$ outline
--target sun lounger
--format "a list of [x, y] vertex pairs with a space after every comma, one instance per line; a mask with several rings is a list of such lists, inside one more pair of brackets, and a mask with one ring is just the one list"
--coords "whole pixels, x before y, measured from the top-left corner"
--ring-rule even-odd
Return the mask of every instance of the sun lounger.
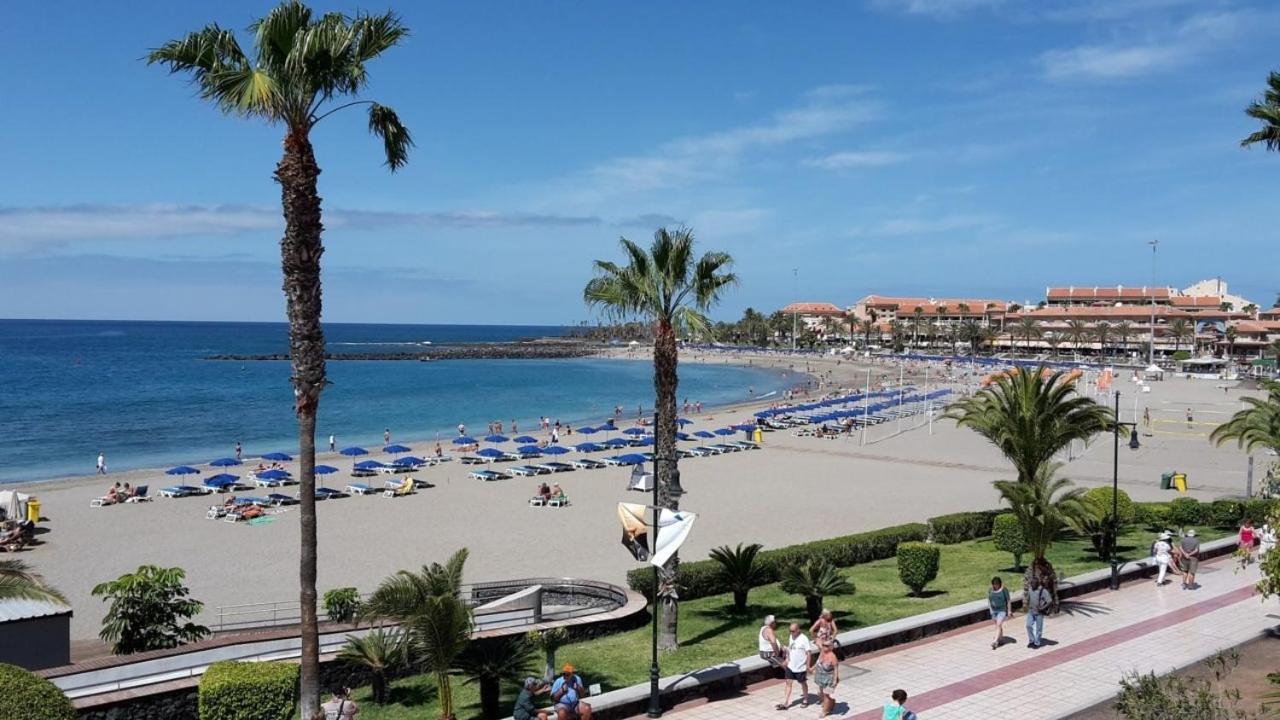
[[541, 495], [537, 495], [530, 498], [529, 503], [530, 507], [541, 507], [546, 505], [547, 499]]
[[469, 476], [473, 478], [485, 481], [490, 481], [501, 480], [511, 478], [506, 473], [489, 470], [477, 470], [469, 473]]
[[570, 503], [567, 495], [559, 495], [551, 498], [547, 503], [548, 507], [567, 507]]
[[747, 450], [760, 449], [760, 445], [750, 441], [739, 440], [726, 444], [735, 446], [742, 450]]
[[534, 466], [545, 470], [552, 473], [573, 471], [576, 469], [575, 466], [569, 463], [561, 462], [549, 462], [545, 463], [541, 463]]
[[346, 493], [332, 488], [320, 487], [315, 489], [315, 500], [334, 499], [344, 498], [350, 496]]
[[[419, 482], [409, 477], [405, 482], [400, 482], [389, 480], [385, 481], [382, 495], [389, 498], [405, 496], [415, 493]], [[431, 487], [427, 483], [426, 487]]]
[[219, 480], [206, 479], [203, 486], [214, 492], [225, 492], [233, 490], [238, 487], [237, 481], [231, 479]]
[[506, 471], [514, 476], [528, 477], [545, 474], [549, 474], [552, 471], [533, 465], [523, 465], [510, 468]]
[[503, 454], [494, 458], [494, 462], [513, 462], [518, 461], [522, 458], [514, 453], [504, 452]]
[[696, 456], [718, 455], [723, 453], [723, 451], [713, 446], [699, 446], [692, 449], [691, 452]]
[[486, 464], [490, 461], [486, 458], [475, 456], [463, 456], [460, 460], [461, 464], [472, 465], [481, 465]]
[[363, 483], [351, 483], [346, 485], [345, 492], [352, 495], [365, 495], [372, 494], [376, 491], [370, 485]]
[[732, 443], [721, 443], [711, 446], [712, 447], [718, 449], [725, 453], [734, 452], [738, 452], [744, 449]]
[[159, 496], [170, 498], [176, 498], [210, 494], [212, 491], [208, 488], [184, 485], [165, 487], [159, 491]]
[[352, 468], [351, 477], [356, 478], [364, 478], [377, 476], [378, 472], [371, 468]]
[[288, 505], [298, 504], [300, 501], [295, 497], [280, 493], [272, 493], [265, 498], [270, 502], [272, 506], [278, 507]]
[[570, 464], [574, 466], [575, 468], [588, 470], [606, 467], [605, 463], [598, 460], [587, 458], [583, 458], [572, 461]]
[[282, 486], [288, 481], [284, 478], [271, 479], [265, 478], [261, 478], [251, 475], [253, 481], [255, 486], [259, 487], [274, 488]]
[[154, 499], [148, 495], [149, 486], [145, 485], [140, 485], [136, 487], [134, 494], [125, 500], [125, 502], [130, 503], [149, 502]]
[[90, 500], [90, 507], [104, 507], [109, 505], [118, 504], [118, 501], [113, 502], [109, 502], [106, 496], [96, 497]]

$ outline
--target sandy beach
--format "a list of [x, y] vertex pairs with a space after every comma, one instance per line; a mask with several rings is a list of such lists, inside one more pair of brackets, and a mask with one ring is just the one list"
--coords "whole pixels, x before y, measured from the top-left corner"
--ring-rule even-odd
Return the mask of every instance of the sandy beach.
[[[789, 430], [767, 433], [763, 450], [682, 461], [683, 507], [700, 515], [681, 556], [701, 560], [714, 545], [749, 541], [772, 547], [912, 521], [947, 512], [995, 507], [998, 499], [989, 482], [1011, 475], [1000, 453], [975, 434], [944, 420], [920, 421], [920, 426], [897, 434], [895, 422], [872, 429], [864, 446], [859, 435], [833, 440], [794, 436]], [[319, 503], [319, 590], [351, 585], [368, 592], [388, 573], [442, 559], [459, 547], [469, 547], [468, 581], [534, 576], [576, 576], [620, 583], [634, 564], [622, 546], [614, 508], [618, 501], [644, 501], [626, 489], [626, 467], [554, 475], [573, 501], [564, 509], [530, 508], [526, 502], [544, 476], [485, 483], [466, 476], [472, 468], [453, 461], [414, 474], [436, 486], [409, 497], [358, 496]], [[88, 501], [116, 481], [150, 485], [151, 491], [176, 483], [159, 469], [20, 485], [43, 503], [43, 544], [18, 554], [70, 598], [74, 609], [73, 640], [94, 638], [105, 606], [89, 592], [94, 585], [145, 564], [185, 567], [193, 596], [206, 603], [209, 623], [217, 606], [296, 600], [298, 509], [288, 507], [261, 526], [205, 520], [205, 512], [220, 496], [196, 497], [90, 509]], [[1151, 384], [1152, 392], [1139, 395], [1139, 411], [1149, 407], [1154, 422], [1136, 452], [1121, 443], [1120, 483], [1137, 500], [1170, 499], [1174, 494], [1157, 488], [1163, 470], [1187, 472], [1194, 496], [1205, 500], [1244, 492], [1247, 456], [1234, 447], [1212, 448], [1206, 434], [1239, 407], [1242, 391], [1210, 381], [1172, 379]], [[695, 352], [682, 354], [682, 362], [738, 362], [777, 365], [821, 381], [821, 392], [862, 389], [870, 366], [873, 384], [898, 376], [898, 366], [823, 358]], [[1090, 447], [1075, 449], [1064, 474], [1085, 486], [1110, 484], [1112, 455], [1111, 438], [1101, 438]], [[776, 396], [757, 404], [705, 412], [690, 429], [714, 429], [747, 419], [754, 407], [780, 401]], [[324, 452], [319, 461], [343, 469], [321, 480], [327, 487], [345, 487], [352, 459]], [[1122, 419], [1132, 419], [1134, 387], [1126, 378], [1115, 386], [1123, 392]], [[937, 367], [931, 369], [930, 386], [963, 388], [970, 377], [939, 383]], [[922, 388], [924, 367], [914, 365], [902, 373]], [[422, 456], [432, 445], [404, 439]], [[1185, 409], [1194, 409], [1194, 424], [1186, 424]]]

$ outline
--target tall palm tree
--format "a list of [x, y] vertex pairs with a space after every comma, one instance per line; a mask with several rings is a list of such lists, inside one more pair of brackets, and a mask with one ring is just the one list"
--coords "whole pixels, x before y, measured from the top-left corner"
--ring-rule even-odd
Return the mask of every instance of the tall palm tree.
[[1234, 351], [1234, 345], [1238, 337], [1238, 329], [1233, 325], [1226, 327], [1224, 334], [1224, 340], [1227, 342], [1226, 357], [1230, 358], [1233, 357]]
[[870, 346], [871, 336], [877, 327], [875, 321], [872, 319], [864, 319], [859, 324], [859, 329], [863, 335], [864, 343], [864, 349]]
[[1107, 343], [1111, 335], [1112, 327], [1110, 323], [1106, 321], [1099, 321], [1092, 329], [1092, 334], [1099, 344], [1099, 355], [1105, 355]]
[[1128, 340], [1134, 336], [1135, 331], [1131, 322], [1125, 320], [1116, 323], [1113, 327], [1112, 331], [1119, 342], [1121, 355], [1128, 350]]
[[1170, 322], [1168, 328], [1169, 334], [1173, 336], [1175, 344], [1174, 353], [1178, 352], [1180, 349], [1181, 342], [1194, 336], [1194, 325], [1188, 319], [1182, 318], [1177, 318]]
[[984, 326], [979, 330], [978, 343], [979, 347], [993, 348], [995, 342], [1000, 334], [993, 328], [989, 326]]
[[993, 485], [1018, 518], [1023, 531], [1027, 546], [1034, 559], [1027, 569], [1025, 577], [1028, 582], [1037, 577], [1053, 596], [1055, 608], [1057, 603], [1056, 572], [1045, 556], [1059, 533], [1065, 528], [1079, 525], [1087, 519], [1088, 511], [1081, 501], [1084, 488], [1074, 488], [1068, 479], [1055, 476], [1060, 463], [1047, 462], [1040, 466], [1030, 481], [994, 480]]
[[502, 683], [516, 684], [522, 681], [533, 665], [538, 655], [538, 646], [523, 635], [516, 635], [476, 641], [470, 644], [460, 655], [457, 663], [459, 672], [467, 678], [464, 684], [478, 684], [482, 713], [485, 720], [497, 720], [504, 715], [499, 708]]
[[[659, 228], [648, 251], [623, 237], [620, 243], [628, 264], [624, 266], [600, 259], [595, 262], [596, 275], [584, 288], [584, 299], [589, 306], [600, 308], [610, 315], [643, 318], [655, 327], [654, 357], [656, 482], [659, 507], [678, 510], [678, 499], [670, 493], [671, 480], [678, 474], [676, 455], [676, 407], [678, 380], [677, 332], [682, 329], [696, 331], [707, 326], [706, 312], [719, 301], [725, 289], [738, 281], [731, 271], [732, 259], [727, 253], [709, 252], [698, 258], [693, 255], [694, 238], [691, 230]], [[663, 629], [659, 644], [665, 649], [677, 649], [678, 600], [675, 585], [678, 556], [674, 555], [659, 572], [660, 595], [663, 611]]]
[[1251, 102], [1245, 111], [1248, 116], [1261, 122], [1264, 127], [1252, 133], [1240, 142], [1244, 148], [1261, 142], [1268, 151], [1280, 151], [1280, 72], [1272, 71], [1268, 76], [1266, 88], [1261, 99]]
[[1113, 418], [1110, 410], [1078, 392], [1063, 371], [1050, 373], [1043, 367], [1037, 370], [1024, 369], [1002, 375], [988, 388], [948, 406], [944, 416], [957, 421], [958, 426], [971, 428], [996, 445], [1016, 469], [1018, 482], [1032, 482], [1043, 466], [1050, 462], [1055, 454], [1075, 440], [1089, 441], [1095, 434], [1111, 430]]
[[1226, 422], [1214, 429], [1208, 439], [1216, 445], [1221, 445], [1230, 440], [1235, 440], [1241, 448], [1251, 453], [1259, 449], [1265, 449], [1280, 453], [1280, 381], [1261, 379], [1258, 386], [1267, 393], [1266, 398], [1248, 397], [1241, 398], [1247, 407], [1238, 411]]
[[1042, 339], [1050, 350], [1052, 354], [1056, 355], [1057, 349], [1062, 343], [1062, 338], [1060, 334], [1056, 332], [1046, 332], [1042, 334]]
[[1078, 319], [1071, 319], [1067, 324], [1066, 336], [1070, 341], [1075, 352], [1078, 353], [1082, 345], [1090, 339], [1091, 335], [1090, 329], [1088, 325], [1085, 321]]
[[33, 571], [31, 567], [22, 560], [0, 560], [0, 600], [28, 600], [67, 603], [66, 598], [57, 590], [46, 584], [41, 576]]
[[913, 339], [912, 344], [914, 348], [919, 348], [919, 338], [921, 329], [925, 326], [924, 315], [924, 309], [920, 306], [916, 306], [913, 311], [912, 316], [911, 325], [913, 333]]
[[284, 2], [252, 25], [254, 56], [245, 54], [234, 32], [212, 24], [150, 51], [146, 61], [189, 76], [203, 98], [228, 114], [257, 118], [285, 129], [284, 150], [274, 174], [280, 185], [285, 228], [280, 244], [290, 335], [290, 353], [299, 435], [300, 493], [300, 592], [301, 648], [300, 713], [308, 719], [319, 707], [318, 633], [316, 612], [316, 524], [314, 500], [314, 434], [320, 394], [326, 384], [322, 320], [320, 259], [323, 253], [321, 200], [317, 191], [318, 167], [310, 137], [313, 127], [336, 111], [355, 105], [368, 105], [368, 129], [382, 141], [387, 166], [394, 172], [406, 163], [413, 140], [393, 109], [369, 100], [353, 100], [368, 84], [367, 64], [401, 42], [409, 33], [395, 14], [347, 16], [332, 12], [317, 18], [299, 1]]
[[983, 326], [976, 320], [971, 318], [963, 321], [959, 327], [958, 336], [961, 342], [964, 342], [969, 345], [971, 355], [976, 355], [979, 343], [982, 337]]
[[1043, 334], [1036, 319], [1029, 317], [1023, 317], [1018, 320], [1013, 330], [1013, 335], [1017, 337], [1022, 337], [1026, 343], [1028, 352], [1030, 351], [1031, 340], [1039, 338]]

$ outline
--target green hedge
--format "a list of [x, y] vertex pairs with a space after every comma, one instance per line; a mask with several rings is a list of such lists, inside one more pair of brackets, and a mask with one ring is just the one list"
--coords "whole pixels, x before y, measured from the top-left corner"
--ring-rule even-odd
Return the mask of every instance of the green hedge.
[[7, 720], [75, 720], [76, 712], [71, 700], [51, 682], [23, 668], [7, 664], [0, 664], [0, 718]]
[[1169, 504], [1162, 502], [1142, 502], [1134, 504], [1135, 516], [1135, 522], [1153, 531], [1168, 529], [1169, 525]]
[[940, 561], [940, 550], [938, 545], [921, 542], [903, 542], [898, 547], [897, 554], [898, 568], [900, 580], [916, 595], [920, 595], [926, 585], [937, 577]]
[[[1082, 500], [1086, 507], [1092, 511], [1095, 516], [1105, 518], [1110, 518], [1113, 505], [1113, 493], [1111, 487], [1096, 487], [1089, 490], [1083, 495]], [[1135, 521], [1136, 513], [1134, 504], [1127, 493], [1122, 488], [1118, 493], [1115, 505], [1118, 512], [1118, 520], [1121, 525], [1129, 525]]]
[[1002, 510], [956, 513], [932, 517], [927, 520], [932, 541], [936, 543], [953, 544], [990, 536], [994, 519]]
[[1202, 505], [1196, 498], [1181, 497], [1174, 500], [1169, 504], [1168, 515], [1168, 520], [1171, 525], [1179, 529], [1189, 526], [1206, 524], [1209, 520], [1208, 506]]
[[205, 672], [199, 684], [199, 720], [291, 720], [297, 715], [296, 700], [298, 693], [299, 665], [280, 662], [238, 662], [228, 661], [212, 664]]
[[[926, 540], [929, 527], [920, 523], [912, 523], [878, 530], [762, 551], [756, 559], [761, 571], [760, 585], [778, 582], [785, 567], [802, 565], [812, 559], [826, 560], [840, 568], [893, 557], [900, 543]], [[676, 576], [681, 600], [689, 600], [731, 592], [724, 580], [719, 564], [711, 560], [681, 562]], [[647, 565], [628, 572], [627, 579], [630, 588], [651, 599], [654, 569]]]

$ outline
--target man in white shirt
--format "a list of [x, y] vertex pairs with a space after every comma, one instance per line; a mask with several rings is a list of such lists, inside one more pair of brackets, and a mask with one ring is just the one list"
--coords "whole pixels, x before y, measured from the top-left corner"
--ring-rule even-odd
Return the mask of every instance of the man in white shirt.
[[806, 636], [802, 634], [798, 624], [792, 623], [789, 629], [789, 641], [787, 647], [787, 661], [784, 669], [785, 683], [785, 694], [783, 704], [776, 706], [780, 710], [785, 710], [790, 706], [793, 682], [798, 683], [800, 687], [801, 707], [808, 707], [808, 693], [807, 678], [812, 659], [812, 653], [815, 648]]
[[105, 456], [100, 452], [97, 457], [96, 466], [97, 474], [106, 474], [105, 463]]

